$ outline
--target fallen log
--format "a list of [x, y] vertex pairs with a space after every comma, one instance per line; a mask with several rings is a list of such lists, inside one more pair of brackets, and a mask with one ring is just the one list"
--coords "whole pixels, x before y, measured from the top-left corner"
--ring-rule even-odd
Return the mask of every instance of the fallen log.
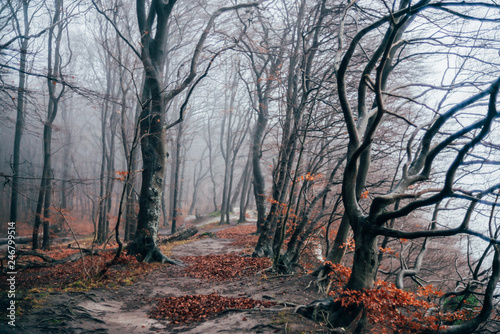
[[[24, 244], [28, 243], [32, 241], [32, 237], [30, 236], [16, 236], [15, 240], [14, 240], [16, 244]], [[0, 238], [0, 245], [4, 245], [8, 244], [9, 239], [7, 238]]]
[[198, 227], [194, 227], [189, 229], [175, 233], [164, 238], [164, 239], [160, 242], [164, 244], [173, 242], [178, 241], [185, 240], [198, 233]]
[[[32, 236], [16, 236], [15, 241], [15, 245], [31, 243], [30, 242], [32, 241]], [[69, 241], [74, 239], [71, 237], [51, 237], [51, 245], [58, 243], [61, 243]], [[0, 246], [7, 245], [9, 240], [8, 238], [0, 238]], [[40, 234], [40, 238], [43, 238], [43, 234]]]
[[86, 256], [91, 255], [97, 255], [105, 251], [104, 250], [96, 249], [92, 250], [86, 249], [81, 249], [81, 252], [75, 253], [61, 259], [55, 259], [45, 254], [35, 251], [29, 250], [31, 251], [17, 250], [17, 261], [23, 256], [34, 256], [39, 258], [43, 260], [43, 262], [29, 262], [25, 264], [16, 264], [16, 269], [38, 268], [49, 267], [70, 262], [74, 262]]

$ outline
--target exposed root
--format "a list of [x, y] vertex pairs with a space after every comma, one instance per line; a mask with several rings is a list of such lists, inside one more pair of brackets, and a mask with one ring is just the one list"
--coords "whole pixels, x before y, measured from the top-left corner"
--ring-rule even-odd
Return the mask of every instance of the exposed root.
[[185, 266], [184, 262], [167, 257], [158, 247], [154, 241], [148, 244], [141, 241], [134, 240], [134, 241], [128, 244], [126, 248], [129, 255], [138, 256], [136, 257], [142, 258], [142, 262], [149, 263], [169, 263], [175, 265]]
[[307, 289], [314, 285], [316, 288], [318, 293], [326, 295], [329, 293], [332, 285], [332, 281], [329, 276], [329, 274], [332, 270], [330, 266], [323, 264], [317, 268], [311, 275], [316, 277], [316, 279], [310, 282], [306, 288]]
[[164, 263], [168, 263], [181, 266], [185, 266], [186, 265], [182, 262], [178, 260], [172, 259], [163, 254], [159, 248], [157, 247], [153, 247], [155, 248], [149, 250], [145, 257], [144, 256], [143, 262], [150, 263], [157, 262]]
[[326, 299], [315, 301], [307, 305], [301, 305], [296, 307], [294, 311], [297, 313], [302, 315], [307, 318], [317, 321], [325, 323], [332, 329], [333, 333], [354, 333], [362, 317], [363, 311], [356, 307], [346, 309], [341, 306], [340, 302], [336, 302], [330, 295]]

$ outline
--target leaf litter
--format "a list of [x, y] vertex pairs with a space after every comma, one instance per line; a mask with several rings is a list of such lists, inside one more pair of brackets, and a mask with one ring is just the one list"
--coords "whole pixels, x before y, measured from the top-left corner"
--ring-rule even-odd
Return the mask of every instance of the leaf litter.
[[182, 258], [182, 261], [190, 264], [184, 271], [185, 276], [196, 278], [211, 279], [221, 281], [235, 278], [252, 276], [267, 268], [272, 264], [269, 258], [254, 258], [242, 256], [242, 253], [231, 253], [227, 254], [218, 254], [202, 256], [190, 256]]
[[213, 316], [229, 309], [239, 309], [237, 310], [260, 308], [270, 307], [276, 304], [268, 301], [260, 301], [242, 297], [227, 297], [221, 296], [216, 293], [205, 295], [189, 295], [178, 297], [154, 298], [158, 301], [158, 305], [151, 311], [150, 316], [157, 319], [165, 318], [170, 320], [174, 324], [188, 323], [200, 321]]

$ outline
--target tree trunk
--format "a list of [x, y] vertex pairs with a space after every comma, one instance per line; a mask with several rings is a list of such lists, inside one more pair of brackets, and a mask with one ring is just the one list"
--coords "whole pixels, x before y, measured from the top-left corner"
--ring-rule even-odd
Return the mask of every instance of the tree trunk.
[[[278, 179], [273, 184], [272, 199], [272, 203], [267, 216], [265, 224], [261, 228], [261, 232], [257, 244], [253, 253], [256, 256], [274, 256], [274, 251], [273, 246], [274, 242], [274, 238], [277, 228], [281, 227], [283, 217], [281, 210], [283, 207], [289, 184], [291, 180], [290, 176], [293, 162], [295, 155], [295, 147], [296, 141], [287, 141], [280, 147], [279, 170], [280, 171], [274, 174], [273, 179]], [[286, 133], [282, 136], [285, 137]]]
[[173, 196], [172, 219], [171, 233], [173, 234], [177, 232], [178, 209], [180, 181], [179, 175], [180, 171], [181, 159], [181, 150], [183, 130], [183, 123], [178, 124], [178, 130], [176, 140], [176, 155], [174, 168], [175, 170], [174, 175]]
[[[26, 87], [26, 61], [28, 45], [28, 39], [24, 38], [21, 43], [20, 56], [19, 81], [17, 100], [17, 110], [15, 132], [13, 154], [13, 160], [12, 169], [13, 173], [10, 209], [10, 215], [9, 222], [15, 222], [18, 220], [18, 196], [20, 189], [20, 181], [19, 177], [20, 169], [20, 149], [24, 126], [24, 103]], [[28, 1], [24, 0], [23, 5], [24, 36], [29, 36], [28, 4]]]
[[[188, 210], [187, 214], [188, 216], [192, 215], [195, 209], [197, 200], [197, 193], [199, 189], [198, 188], [200, 180], [200, 176], [198, 175], [197, 177], [196, 165], [193, 174], [193, 181], [194, 179], [193, 186], [193, 192], [191, 200], [191, 204]], [[202, 167], [200, 165], [200, 175], [201, 173], [201, 169]]]
[[257, 233], [261, 233], [265, 224], [266, 202], [267, 200], [265, 186], [265, 179], [261, 168], [262, 148], [262, 143], [266, 127], [269, 120], [268, 106], [266, 105], [259, 106], [259, 112], [254, 132], [252, 144], [252, 158], [253, 180], [253, 187], [257, 213]]
[[251, 173], [251, 152], [250, 150], [249, 155], [242, 175], [242, 179], [243, 183], [241, 187], [239, 218], [238, 223], [242, 223], [246, 221], [246, 213], [247, 195], [250, 181]]
[[181, 214], [183, 214], [182, 209], [183, 211], [183, 207], [184, 201], [183, 201], [185, 182], [185, 177], [186, 155], [186, 151], [187, 151], [186, 147], [183, 147], [181, 151], [182, 153], [182, 164], [180, 168], [181, 170], [180, 174], [179, 187], [178, 203], [177, 207]]
[[44, 191], [45, 191], [44, 198], [44, 209], [43, 232], [43, 241], [42, 248], [45, 250], [49, 250], [50, 246], [50, 210], [52, 202], [53, 190], [53, 183], [52, 185], [53, 177], [53, 172], [51, 166], [51, 153], [52, 155], [51, 146], [52, 133], [52, 129], [50, 126], [48, 133], [48, 139], [47, 137], [48, 146], [45, 151], [47, 156], [47, 164], [43, 166], [47, 171], [47, 180]]
[[[123, 90], [123, 75], [123, 70], [120, 75], [120, 80], [122, 88], [122, 98], [121, 105], [122, 109], [121, 116], [121, 133], [123, 149], [130, 175], [125, 184], [126, 189], [125, 198], [125, 215], [124, 238], [125, 241], [130, 241], [133, 237], [135, 221], [135, 203], [134, 199], [135, 197], [134, 192], [135, 176], [137, 153], [138, 149], [137, 144], [137, 133], [133, 129], [133, 138], [130, 147], [127, 143], [126, 119], [127, 111], [127, 96], [128, 88]], [[134, 118], [136, 122], [132, 123], [137, 125], [140, 107], [138, 102], [136, 105]], [[117, 36], [118, 46], [120, 38]]]
[[[52, 21], [53, 25], [49, 30], [48, 47], [48, 74], [47, 83], [49, 94], [49, 99], [47, 111], [47, 118], [44, 126], [43, 145], [44, 159], [41, 183], [39, 193], [33, 233], [32, 249], [38, 249], [38, 233], [42, 217], [42, 208], [44, 208], [43, 228], [44, 230], [43, 247], [46, 251], [49, 248], [50, 228], [49, 218], [52, 192], [51, 189], [51, 157], [52, 125], [57, 114], [59, 101], [64, 93], [65, 88], [64, 85], [58, 95], [56, 92], [57, 82], [52, 78], [58, 78], [60, 74], [61, 59], [60, 52], [60, 47], [62, 36], [62, 27], [60, 22], [59, 24], [63, 4], [61, 0], [55, 0], [55, 13]], [[53, 35], [56, 27], [58, 28], [57, 34]]]
[[215, 176], [213, 168], [214, 164], [213, 149], [211, 138], [211, 128], [210, 117], [208, 120], [207, 126], [208, 134], [207, 143], [207, 147], [209, 151], [209, 169], [212, 185], [213, 193], [212, 197], [214, 209], [214, 213], [218, 211], [217, 198], [217, 192], [216, 185]]
[[[140, 118], [140, 131], [143, 162], [143, 170], [137, 231], [133, 241], [129, 246], [129, 254], [136, 254], [142, 256], [143, 261], [148, 262], [154, 261], [180, 263], [166, 257], [159, 249], [157, 243], [158, 230], [161, 213], [161, 201], [164, 184], [164, 172], [166, 155], [164, 126], [165, 106], [189, 86], [196, 77], [198, 61], [205, 41], [214, 24], [215, 19], [225, 11], [241, 8], [255, 6], [255, 4], [246, 4], [222, 8], [214, 13], [202, 33], [192, 56], [189, 74], [173, 89], [165, 92], [161, 75], [165, 63], [164, 49], [167, 38], [167, 24], [176, 0], [171, 0], [167, 2], [157, 2], [147, 10], [145, 1], [137, 0], [136, 8], [138, 23], [141, 39], [141, 58], [145, 72], [144, 91], [148, 93], [142, 96], [142, 110]], [[178, 121], [182, 123], [182, 116]]]
[[[107, 182], [105, 181], [106, 177], [105, 175], [106, 171], [107, 152], [106, 135], [106, 126], [108, 115], [108, 110], [109, 110], [107, 98], [104, 103], [105, 103], [101, 121], [101, 140], [102, 152], [101, 157], [99, 192], [98, 218], [97, 229], [94, 233], [95, 233], [95, 238], [97, 243], [100, 244], [104, 243], [107, 237], [107, 230], [105, 229], [106, 209], [106, 186]], [[107, 95], [109, 99], [109, 92], [110, 88], [108, 83], [106, 97]]]
[[[168, 189], [169, 191], [169, 186], [165, 182], [164, 189], [162, 195], [162, 199], [161, 201], [162, 205], [163, 227], [165, 227], [168, 225], [169, 217], [169, 208], [167, 208], [167, 201], [166, 196]], [[165, 168], [165, 174], [164, 179], [167, 180], [168, 168]], [[168, 167], [168, 163], [167, 161], [167, 165]], [[169, 203], [170, 205], [170, 200]]]
[[170, 168], [169, 179], [169, 183], [165, 187], [168, 192], [168, 198], [166, 204], [168, 203], [168, 221], [171, 221], [173, 214], [173, 206], [175, 175], [175, 164], [177, 152], [176, 154], [176, 147], [175, 143], [171, 137], [169, 136], [167, 140], [167, 144], [171, 149], [170, 153], [167, 153], [169, 158], [171, 158], [169, 162], [167, 162]]
[[334, 243], [331, 250], [327, 256], [326, 261], [329, 261], [335, 264], [340, 264], [343, 257], [346, 249], [345, 244], [348, 238], [351, 227], [350, 226], [348, 218], [346, 214], [344, 214], [341, 221]]
[[[61, 209], [67, 210], [71, 205], [71, 200], [67, 201], [70, 196], [71, 190], [68, 190], [67, 187], [69, 176], [69, 159], [65, 158], [63, 161], [63, 167], [61, 196]], [[67, 133], [67, 141], [65, 145], [64, 153], [64, 157], [69, 157], [71, 153], [71, 133], [69, 130]]]
[[[292, 53], [289, 60], [286, 94], [286, 113], [281, 143], [279, 151], [277, 165], [274, 170], [273, 177], [272, 203], [265, 221], [258, 229], [260, 236], [253, 254], [255, 256], [270, 256], [274, 255], [273, 248], [273, 241], [280, 214], [279, 209], [284, 203], [287, 187], [290, 180], [290, 174], [295, 154], [296, 131], [301, 114], [301, 109], [297, 102], [297, 96], [296, 67], [298, 60], [298, 53], [301, 48], [300, 43], [300, 29], [296, 29], [296, 39], [292, 46]], [[298, 17], [298, 23], [302, 19], [305, 2], [303, 1], [300, 6]], [[261, 98], [258, 104], [262, 104]], [[268, 103], [265, 104], [267, 109]]]
[[42, 214], [44, 197], [45, 193], [43, 190], [46, 186], [46, 182], [47, 178], [46, 175], [42, 174], [42, 177], [39, 192], [36, 208], [35, 214], [35, 218], [32, 236], [32, 249], [35, 250], [39, 248], [39, 231], [40, 225], [42, 221]]
[[[237, 75], [235, 75], [228, 109], [227, 104], [227, 95], [225, 99], [225, 110], [221, 128], [220, 145], [222, 156], [224, 160], [224, 175], [222, 197], [221, 212], [219, 224], [229, 224], [229, 211], [230, 191], [229, 186], [231, 175], [232, 146], [233, 142], [232, 120], [233, 118], [234, 101], [236, 93], [237, 81]], [[227, 120], [226, 113], [230, 113]], [[225, 148], [223, 143], [225, 139]], [[227, 132], [226, 129], [226, 122], [227, 124]], [[226, 138], [224, 138], [225, 134]]]
[[360, 291], [363, 289], [368, 289], [373, 287], [376, 270], [378, 269], [378, 257], [377, 236], [372, 233], [365, 231], [363, 227], [362, 227], [354, 231], [355, 250], [352, 268], [352, 273], [348, 282], [345, 288]]
[[[245, 165], [244, 169], [231, 197], [231, 199], [229, 203], [229, 211], [233, 211], [238, 200], [242, 194], [242, 188], [244, 183], [247, 178], [248, 162]], [[234, 167], [233, 165], [232, 170], [234, 173]]]
[[[201, 156], [200, 160], [199, 160], [197, 165], [195, 167], [193, 175], [194, 184], [193, 185], [193, 193], [191, 203], [191, 205], [188, 211], [188, 215], [192, 215], [194, 213], [193, 212], [197, 212], [197, 210], [195, 211], [196, 207], [197, 199], [198, 195], [199, 187], [202, 181], [205, 177], [208, 172], [203, 173], [203, 162], [205, 158], [205, 155], [206, 149]], [[197, 167], [199, 163], [199, 169], [197, 172]]]
[[[141, 190], [139, 202], [139, 209], [137, 229], [133, 242], [129, 246], [129, 254], [140, 255], [144, 262], [167, 262], [168, 258], [162, 254], [157, 245], [157, 239], [159, 224], [161, 216], [161, 202], [163, 187], [164, 167], [166, 155], [165, 152], [165, 134], [163, 130], [163, 108], [162, 99], [152, 94], [150, 105], [144, 108], [140, 116], [141, 149], [142, 149], [143, 166]], [[151, 85], [147, 81], [144, 85]]]
[[131, 175], [126, 185], [127, 189], [126, 190], [126, 220], [124, 237], [125, 241], [131, 241], [135, 233], [136, 218], [135, 209], [136, 202], [135, 199], [135, 191], [134, 187], [135, 179], [136, 161], [137, 149], [135, 149], [132, 154], [130, 168]]

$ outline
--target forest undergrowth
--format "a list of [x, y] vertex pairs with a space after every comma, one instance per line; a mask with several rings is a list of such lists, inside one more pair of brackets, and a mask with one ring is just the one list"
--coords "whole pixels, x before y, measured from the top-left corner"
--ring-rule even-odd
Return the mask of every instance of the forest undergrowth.
[[[170, 278], [188, 279], [195, 283], [185, 284], [186, 292], [178, 295], [172, 293], [158, 294], [144, 299], [145, 317], [167, 323], [165, 328], [172, 332], [180, 331], [177, 326], [188, 326], [195, 328], [207, 320], [248, 311], [240, 319], [240, 323], [247, 322], [254, 312], [270, 312], [272, 323], [266, 325], [275, 332], [289, 332], [291, 324], [307, 323], [305, 332], [329, 331], [325, 326], [334, 327], [326, 317], [315, 323], [293, 312], [309, 297], [311, 301], [322, 297], [310, 283], [314, 280], [309, 271], [304, 268], [294, 275], [281, 275], [270, 270], [272, 264], [270, 258], [253, 258], [250, 254], [257, 241], [254, 225], [219, 226], [207, 225], [200, 233], [186, 240], [169, 243], [161, 246], [163, 252], [180, 260], [185, 266], [175, 266], [163, 264], [148, 264], [140, 262], [134, 257], [123, 254], [117, 264], [111, 267], [102, 278], [95, 275], [115, 256], [115, 244], [108, 244], [107, 249], [75, 261], [50, 266], [39, 257], [31, 255], [21, 256], [19, 265], [40, 265], [40, 267], [21, 270], [17, 276], [18, 296], [18, 318], [42, 311], [53, 295], [63, 296], [75, 293], [94, 293], [98, 291], [107, 291], [116, 294], [125, 289], [132, 293], [138, 282], [154, 281], [156, 275], [163, 275], [164, 283]], [[359, 292], [343, 289], [351, 270], [344, 266], [327, 263], [332, 268], [328, 293], [332, 299], [347, 308], [363, 306], [364, 310], [363, 316], [368, 322], [367, 330], [371, 333], [419, 333], [425, 331], [437, 332], [447, 327], [441, 324], [467, 320], [474, 316], [478, 305], [474, 305], [459, 312], [438, 313], [433, 312], [442, 293], [431, 286], [424, 286], [416, 292], [399, 290], [391, 283], [379, 281], [374, 289]], [[80, 252], [81, 250], [59, 246], [49, 251], [38, 252], [57, 261]], [[206, 245], [226, 242], [215, 254], [205, 254]], [[343, 330], [347, 332], [355, 330], [352, 326]], [[304, 325], [299, 325], [300, 330], [304, 330]], [[207, 288], [199, 289], [204, 283]]]

